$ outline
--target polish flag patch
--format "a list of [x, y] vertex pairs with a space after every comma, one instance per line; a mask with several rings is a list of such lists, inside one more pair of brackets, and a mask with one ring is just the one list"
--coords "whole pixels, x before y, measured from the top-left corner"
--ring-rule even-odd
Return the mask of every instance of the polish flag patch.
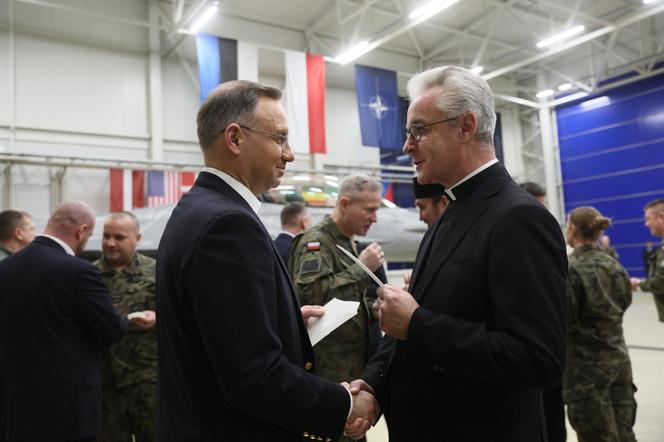
[[307, 251], [319, 251], [320, 249], [320, 242], [310, 242], [306, 244]]

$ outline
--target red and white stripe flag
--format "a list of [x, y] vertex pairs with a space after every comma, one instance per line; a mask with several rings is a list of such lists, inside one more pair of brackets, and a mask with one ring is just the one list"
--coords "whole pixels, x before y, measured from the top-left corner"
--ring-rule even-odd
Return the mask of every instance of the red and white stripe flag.
[[145, 172], [140, 170], [120, 169], [114, 168], [110, 170], [110, 212], [127, 211], [145, 206]]
[[286, 103], [286, 110], [289, 127], [289, 144], [295, 153], [326, 153], [325, 116], [325, 63], [323, 57], [301, 52], [285, 50], [286, 89], [285, 97]]

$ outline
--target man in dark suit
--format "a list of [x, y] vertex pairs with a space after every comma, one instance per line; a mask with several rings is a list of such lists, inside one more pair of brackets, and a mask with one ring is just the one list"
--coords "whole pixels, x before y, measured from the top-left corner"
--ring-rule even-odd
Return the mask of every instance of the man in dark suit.
[[316, 377], [312, 349], [287, 270], [257, 213], [260, 205], [256, 196], [278, 185], [288, 163], [294, 159], [287, 137], [288, 128], [278, 89], [248, 81], [232, 81], [221, 84], [209, 96], [197, 114], [198, 134], [205, 165], [195, 184], [174, 209], [158, 248], [157, 267], [158, 348], [159, 370], [158, 440], [179, 442], [209, 440], [276, 441], [300, 441], [304, 438], [328, 441], [340, 435], [348, 418], [366, 429], [373, 413], [374, 401], [370, 394], [352, 396], [343, 386]]
[[487, 82], [464, 68], [440, 67], [419, 74], [409, 81], [408, 137], [403, 151], [411, 155], [421, 184], [443, 183], [451, 203], [437, 223], [428, 230], [419, 250], [408, 292], [389, 285], [380, 291], [381, 326], [387, 335], [361, 379], [353, 382], [353, 388], [374, 391], [386, 416], [391, 441], [492, 441], [529, 442], [546, 441], [546, 426], [542, 410], [541, 389], [555, 385], [562, 375], [566, 349], [566, 280], [567, 264], [564, 243], [559, 225], [551, 214], [516, 185], [496, 159], [492, 142], [495, 120], [493, 96]]
[[310, 227], [311, 223], [311, 217], [304, 203], [298, 202], [290, 202], [284, 206], [280, 214], [282, 233], [281, 231], [274, 241], [278, 251], [284, 263], [288, 264], [288, 258], [291, 244], [294, 237]]
[[0, 263], [0, 379], [0, 441], [92, 441], [101, 430], [102, 414], [101, 348], [120, 341], [127, 329], [127, 323], [113, 308], [110, 295], [97, 268], [90, 263], [74, 256], [82, 251], [94, 227], [95, 219], [92, 210], [82, 202], [69, 202], [58, 207], [49, 220], [44, 232], [25, 248]]

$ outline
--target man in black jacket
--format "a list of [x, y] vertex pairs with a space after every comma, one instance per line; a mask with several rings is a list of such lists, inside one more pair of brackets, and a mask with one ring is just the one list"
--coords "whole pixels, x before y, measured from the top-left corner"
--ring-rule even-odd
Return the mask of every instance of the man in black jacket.
[[119, 316], [112, 304], [110, 295], [97, 268], [90, 263], [74, 256], [82, 251], [94, 228], [95, 219], [92, 210], [82, 202], [67, 202], [58, 207], [49, 220], [44, 233], [21, 251], [0, 262], [0, 378], [0, 440], [13, 441], [92, 441], [101, 430], [102, 418], [101, 347], [118, 342], [127, 331], [127, 321]]
[[374, 391], [386, 416], [391, 442], [421, 440], [537, 442], [546, 440], [546, 425], [542, 410], [541, 390], [557, 384], [564, 370], [566, 331], [566, 283], [567, 265], [564, 242], [557, 222], [548, 211], [517, 186], [497, 160], [492, 142], [495, 120], [493, 95], [485, 80], [464, 68], [440, 67], [416, 75], [407, 85], [411, 99], [404, 152], [411, 154], [421, 184], [438, 183], [444, 185], [451, 203], [437, 223], [428, 230], [418, 252], [408, 292], [390, 285], [380, 290], [381, 328], [388, 334], [360, 380], [353, 382], [353, 387]]

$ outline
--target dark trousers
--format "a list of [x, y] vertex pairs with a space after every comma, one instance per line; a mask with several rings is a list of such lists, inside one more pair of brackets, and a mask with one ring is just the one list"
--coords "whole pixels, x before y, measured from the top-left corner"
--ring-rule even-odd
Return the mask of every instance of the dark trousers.
[[562, 383], [551, 389], [543, 391], [543, 403], [547, 429], [548, 442], [566, 442], [566, 428], [564, 404], [562, 397]]

